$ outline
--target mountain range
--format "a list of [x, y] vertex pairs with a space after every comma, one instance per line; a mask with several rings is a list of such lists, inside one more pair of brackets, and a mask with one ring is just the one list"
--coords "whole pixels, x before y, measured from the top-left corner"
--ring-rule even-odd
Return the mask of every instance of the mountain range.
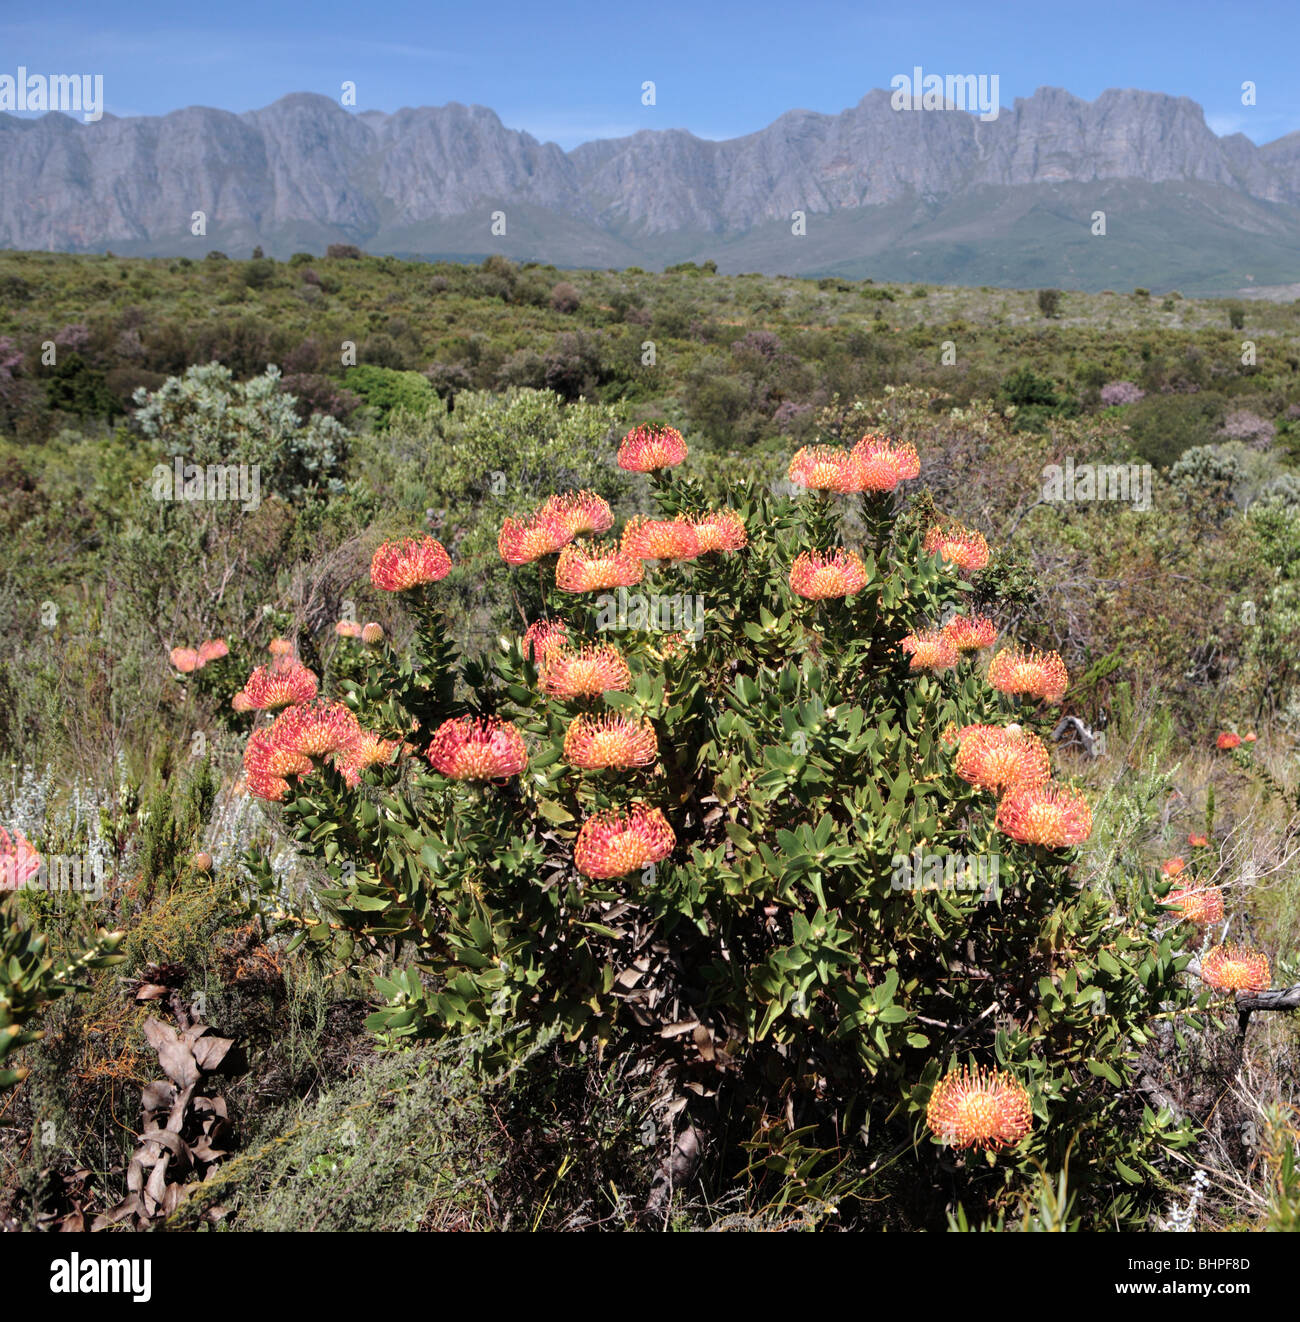
[[[895, 111], [887, 91], [874, 91], [837, 116], [793, 109], [759, 132], [724, 141], [704, 140], [682, 130], [646, 130], [565, 150], [505, 126], [490, 108], [459, 105], [355, 113], [320, 95], [298, 92], [244, 115], [196, 106], [157, 117], [105, 117], [90, 124], [55, 112], [34, 120], [0, 114], [0, 247], [200, 257], [216, 247], [239, 257], [256, 244], [278, 257], [340, 241], [406, 257], [478, 260], [491, 253], [573, 267], [647, 267], [712, 258], [721, 270], [1030, 287], [1179, 289], [1193, 294], [1294, 282], [1300, 272], [1300, 131], [1258, 147], [1243, 135], [1217, 136], [1192, 100], [1144, 91], [1110, 89], [1091, 102], [1044, 87], [987, 122], [962, 110]], [[206, 233], [192, 234], [194, 212], [204, 212]], [[504, 233], [493, 233], [493, 212], [504, 213]]]

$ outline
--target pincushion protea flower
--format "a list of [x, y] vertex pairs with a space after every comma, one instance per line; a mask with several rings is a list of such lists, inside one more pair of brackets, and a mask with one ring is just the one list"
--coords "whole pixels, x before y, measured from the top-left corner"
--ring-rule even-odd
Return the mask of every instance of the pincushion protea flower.
[[335, 764], [345, 776], [354, 777], [362, 771], [376, 765], [386, 765], [392, 762], [395, 756], [403, 746], [401, 740], [387, 740], [370, 731], [362, 730], [355, 742], [348, 748], [334, 755]]
[[701, 550], [698, 533], [692, 523], [684, 517], [667, 520], [654, 520], [639, 514], [629, 521], [624, 530], [621, 544], [623, 552], [642, 559], [667, 560], [688, 560], [698, 556]]
[[956, 773], [969, 783], [987, 791], [999, 794], [1012, 789], [1026, 789], [1045, 784], [1051, 777], [1050, 756], [1046, 746], [1038, 736], [1017, 728], [1014, 732], [1004, 728], [984, 725], [967, 728], [963, 733], [955, 764]]
[[1186, 866], [1185, 860], [1181, 857], [1174, 857], [1164, 861], [1161, 870], [1163, 875], [1167, 877], [1175, 877], [1184, 871]]
[[956, 650], [960, 653], [972, 652], [993, 646], [997, 636], [997, 630], [992, 620], [982, 615], [973, 615], [967, 618], [959, 615], [953, 617], [943, 628], [943, 632]]
[[1222, 892], [1216, 887], [1179, 888], [1170, 892], [1164, 903], [1175, 910], [1183, 920], [1202, 926], [1222, 920], [1225, 914]]
[[267, 650], [273, 658], [278, 659], [292, 656], [294, 652], [294, 644], [288, 639], [276, 637], [268, 645]]
[[301, 752], [282, 747], [273, 736], [272, 727], [253, 732], [245, 749], [243, 761], [248, 792], [260, 798], [275, 802], [281, 802], [290, 788], [286, 777], [309, 774], [313, 768], [310, 758]]
[[269, 728], [271, 740], [278, 750], [298, 753], [311, 757], [350, 751], [361, 737], [361, 730], [355, 714], [341, 702], [318, 698], [311, 702], [288, 708], [277, 717]]
[[5, 828], [0, 827], [0, 891], [21, 889], [34, 876], [38, 873], [42, 865], [42, 858], [20, 830], [15, 829], [12, 836]]
[[967, 529], [958, 524], [952, 524], [949, 528], [934, 527], [928, 532], [924, 544], [925, 552], [938, 555], [965, 574], [985, 568], [989, 561], [989, 552], [986, 540], [981, 533]]
[[1268, 990], [1271, 980], [1269, 961], [1264, 953], [1229, 944], [1213, 948], [1200, 960], [1202, 980], [1217, 990], [1255, 993]]
[[384, 628], [376, 622], [369, 622], [361, 628], [360, 638], [363, 643], [372, 646], [378, 644], [384, 638]]
[[836, 597], [846, 597], [860, 591], [868, 580], [862, 560], [854, 553], [841, 548], [828, 552], [808, 551], [800, 554], [793, 563], [790, 574], [790, 586], [795, 593], [809, 600], [820, 600]]
[[747, 532], [743, 521], [734, 510], [719, 510], [694, 518], [693, 523], [697, 536], [700, 553], [719, 551], [728, 552], [744, 548], [747, 544]]
[[1061, 658], [1055, 651], [1046, 653], [1009, 647], [997, 653], [993, 658], [988, 671], [988, 682], [997, 691], [1011, 695], [1031, 697], [1052, 703], [1058, 703], [1064, 695], [1068, 685], [1068, 674]]
[[184, 674], [192, 673], [201, 667], [202, 663], [197, 649], [181, 647], [174, 647], [169, 654], [169, 661], [176, 670]]
[[652, 724], [647, 720], [616, 714], [600, 716], [581, 714], [574, 719], [566, 733], [563, 747], [564, 757], [573, 766], [585, 769], [628, 768], [652, 764], [658, 756], [657, 738]]
[[687, 457], [688, 449], [680, 432], [670, 427], [639, 426], [627, 433], [620, 444], [618, 464], [623, 470], [643, 473], [678, 465]]
[[554, 553], [571, 541], [573, 536], [564, 522], [554, 514], [544, 514], [540, 511], [525, 522], [508, 517], [504, 521], [498, 539], [498, 550], [503, 559], [512, 566], [531, 563], [548, 554]]
[[562, 590], [572, 593], [603, 591], [613, 587], [634, 585], [643, 579], [645, 570], [641, 559], [612, 542], [583, 542], [570, 543], [561, 550], [556, 567], [556, 586]]
[[376, 550], [372, 559], [370, 574], [372, 585], [384, 591], [403, 591], [420, 585], [442, 580], [451, 570], [451, 561], [444, 547], [430, 535], [419, 539], [409, 538], [398, 541], [386, 541]]
[[317, 679], [313, 672], [296, 659], [288, 656], [280, 656], [268, 666], [258, 666], [244, 686], [243, 692], [250, 708], [262, 710], [309, 702], [317, 694]]
[[235, 693], [231, 700], [231, 706], [233, 710], [240, 713], [244, 713], [254, 709], [251, 701], [246, 693], [241, 690]]
[[549, 652], [558, 647], [565, 647], [567, 640], [567, 626], [563, 620], [542, 619], [531, 624], [525, 632], [522, 643], [523, 656], [540, 668]]
[[517, 775], [526, 768], [528, 759], [524, 738], [517, 728], [498, 718], [476, 718], [467, 716], [446, 721], [436, 730], [425, 754], [436, 771], [454, 780], [501, 780]]
[[1054, 848], [1063, 848], [1079, 844], [1087, 839], [1091, 831], [1091, 810], [1083, 795], [1074, 790], [1049, 784], [1013, 788], [1002, 798], [995, 818], [998, 829], [1019, 843]]
[[357, 621], [342, 620], [335, 623], [335, 632], [337, 636], [347, 638], [359, 638], [362, 626]]
[[612, 527], [614, 519], [613, 512], [607, 501], [595, 493], [586, 489], [577, 491], [571, 491], [549, 497], [538, 510], [539, 517], [552, 517], [559, 521], [571, 537], [605, 533]]
[[584, 821], [574, 847], [574, 864], [581, 873], [595, 879], [609, 879], [621, 876], [667, 858], [675, 847], [676, 839], [671, 827], [659, 809], [638, 803], [625, 814], [616, 810], [597, 814]]
[[209, 662], [223, 658], [228, 655], [229, 649], [224, 639], [209, 639], [200, 644], [198, 651], [200, 665], [205, 665]]
[[540, 688], [549, 696], [567, 699], [595, 696], [610, 690], [627, 690], [631, 685], [631, 673], [625, 660], [613, 646], [601, 645], [574, 650], [562, 649], [548, 650], [540, 670]]
[[1033, 1122], [1032, 1106], [1026, 1089], [1011, 1074], [964, 1066], [949, 1073], [935, 1085], [927, 1107], [926, 1123], [932, 1133], [953, 1148], [962, 1149], [973, 1147], [983, 1150], [998, 1150], [1016, 1145], [1030, 1132]]
[[891, 440], [880, 435], [868, 434], [857, 443], [848, 456], [851, 490], [869, 492], [892, 492], [899, 482], [917, 477], [920, 471], [920, 460], [914, 445], [907, 443], [895, 447]]
[[1243, 736], [1243, 742], [1252, 743], [1257, 741], [1257, 735], [1252, 731]]
[[813, 490], [836, 493], [843, 493], [855, 490], [856, 474], [851, 463], [849, 452], [841, 448], [823, 445], [803, 446], [792, 457], [788, 472], [789, 482]]
[[1242, 740], [1236, 733], [1230, 732], [1223, 732], [1218, 735], [1216, 743], [1217, 748], [1221, 751], [1225, 751], [1233, 749], [1237, 747], [1241, 744]]
[[956, 665], [958, 660], [957, 652], [945, 634], [939, 631], [920, 631], [908, 635], [900, 642], [900, 648], [903, 653], [910, 656], [910, 670], [944, 670]]
[[1207, 836], [1189, 833], [1188, 838], [1189, 845], [1194, 848], [1199, 848], [1208, 847], [1209, 842]]

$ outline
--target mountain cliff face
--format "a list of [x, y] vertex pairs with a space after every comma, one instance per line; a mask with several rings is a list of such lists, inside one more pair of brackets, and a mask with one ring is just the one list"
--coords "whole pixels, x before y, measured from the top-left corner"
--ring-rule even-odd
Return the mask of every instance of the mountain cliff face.
[[[926, 225], [968, 200], [977, 213], [969, 241], [994, 245], [1009, 239], [1005, 217], [1061, 186], [1150, 185], [1149, 208], [1176, 213], [1170, 223], [1193, 247], [1210, 241], [1206, 217], [1242, 234], [1241, 273], [1284, 267], [1300, 252], [1300, 132], [1258, 148], [1243, 136], [1216, 137], [1195, 102], [1159, 94], [1111, 90], [1090, 103], [1047, 87], [986, 123], [962, 111], [894, 111], [888, 92], [874, 91], [837, 116], [792, 110], [758, 133], [718, 143], [679, 130], [647, 131], [566, 151], [505, 127], [491, 110], [461, 105], [352, 114], [321, 95], [295, 94], [246, 115], [193, 107], [161, 117], [80, 122], [55, 113], [33, 121], [0, 114], [0, 247], [200, 255], [214, 246], [259, 242], [277, 254], [340, 240], [406, 255], [479, 257], [494, 250], [568, 265], [664, 262], [695, 254], [716, 255], [725, 268], [754, 269], [759, 257], [786, 271], [837, 269], [904, 244], [923, 255], [938, 239]], [[770, 241], [796, 210], [806, 212], [810, 242], [773, 249]], [[1072, 262], [1063, 283], [1107, 282]], [[492, 209], [507, 214], [506, 236], [490, 234]], [[206, 236], [189, 233], [195, 210], [207, 216]]]

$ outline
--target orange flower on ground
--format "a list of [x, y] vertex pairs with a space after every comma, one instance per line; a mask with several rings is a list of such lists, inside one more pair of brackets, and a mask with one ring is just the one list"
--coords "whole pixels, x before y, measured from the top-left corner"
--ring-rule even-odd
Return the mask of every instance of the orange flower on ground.
[[640, 426], [626, 434], [621, 443], [618, 456], [618, 466], [624, 470], [644, 473], [678, 465], [687, 457], [688, 449], [680, 432], [670, 427]]
[[1172, 891], [1163, 902], [1177, 911], [1181, 919], [1202, 926], [1223, 920], [1225, 912], [1222, 893], [1217, 887], [1181, 888]]
[[992, 647], [997, 637], [997, 630], [992, 620], [982, 615], [973, 615], [967, 618], [959, 615], [953, 617], [943, 628], [943, 632], [956, 650], [960, 653], [972, 652]]
[[567, 641], [567, 626], [563, 620], [542, 619], [531, 624], [525, 632], [522, 643], [523, 656], [540, 668], [549, 652], [556, 648], [565, 646]]
[[849, 452], [840, 448], [822, 445], [801, 447], [792, 458], [788, 474], [791, 483], [813, 490], [837, 493], [843, 493], [859, 489], [854, 486], [857, 475], [852, 465]]
[[360, 638], [362, 625], [354, 621], [342, 620], [336, 623], [335, 628], [336, 636], [347, 638]]
[[581, 873], [595, 879], [615, 878], [665, 859], [672, 853], [676, 843], [675, 834], [660, 809], [638, 804], [625, 814], [618, 811], [599, 813], [584, 821], [574, 847], [574, 864]]
[[419, 539], [409, 538], [398, 541], [386, 541], [376, 550], [372, 559], [370, 574], [372, 585], [384, 591], [400, 591], [441, 580], [451, 571], [451, 561], [444, 547], [430, 535]]
[[1051, 777], [1050, 755], [1046, 746], [1038, 736], [1022, 730], [983, 725], [968, 728], [963, 732], [955, 764], [956, 773], [969, 783], [987, 791], [999, 794], [1009, 790], [1030, 788], [1045, 784]]
[[641, 559], [611, 542], [582, 542], [570, 543], [561, 550], [556, 567], [556, 584], [561, 590], [572, 593], [603, 591], [613, 587], [634, 585], [644, 578], [644, 565]]
[[1032, 1106], [1026, 1089], [1010, 1073], [963, 1066], [949, 1073], [935, 1085], [927, 1107], [926, 1123], [932, 1133], [951, 1147], [961, 1149], [973, 1147], [983, 1150], [997, 1150], [1017, 1145], [1030, 1131], [1033, 1124]]
[[1175, 877], [1184, 871], [1186, 866], [1185, 860], [1181, 857], [1174, 857], [1164, 861], [1161, 870], [1163, 875], [1167, 877]]
[[701, 551], [699, 537], [693, 524], [684, 517], [667, 520], [654, 520], [638, 514], [625, 526], [621, 543], [623, 552], [643, 559], [668, 560], [686, 560], [695, 558]]
[[567, 527], [557, 516], [538, 512], [525, 522], [507, 517], [504, 521], [498, 540], [498, 550], [503, 559], [515, 566], [531, 563], [544, 556], [556, 552], [573, 539]]
[[605, 533], [612, 527], [614, 519], [612, 509], [604, 499], [595, 493], [586, 489], [550, 496], [538, 510], [539, 517], [553, 517], [565, 528], [571, 537]]
[[497, 718], [476, 718], [467, 716], [446, 721], [436, 730], [425, 754], [436, 771], [454, 780], [502, 780], [518, 774], [526, 768], [528, 759], [523, 736], [517, 728]]
[[276, 717], [269, 729], [272, 742], [278, 750], [302, 754], [308, 757], [350, 751], [361, 738], [361, 730], [355, 714], [341, 702], [324, 699], [317, 700], [289, 708]]
[[16, 828], [12, 836], [5, 828], [0, 827], [0, 892], [20, 889], [34, 876], [38, 873], [42, 865], [42, 858], [22, 833]]
[[1019, 843], [1054, 848], [1063, 848], [1079, 844], [1087, 839], [1091, 831], [1091, 810], [1083, 795], [1074, 790], [1050, 784], [1013, 788], [1003, 798], [997, 809], [996, 822], [998, 829]]
[[223, 658], [228, 655], [229, 649], [224, 639], [211, 639], [203, 642], [198, 649], [198, 654], [200, 665], [205, 665], [209, 662]]
[[728, 552], [744, 548], [747, 544], [747, 533], [744, 523], [738, 514], [731, 510], [719, 510], [697, 517], [693, 522], [697, 537], [700, 553], [719, 551]]
[[294, 652], [294, 644], [289, 640], [277, 637], [268, 644], [267, 651], [276, 659], [293, 656]]
[[1209, 842], [1207, 836], [1188, 833], [1188, 844], [1194, 848], [1203, 847], [1208, 847]]
[[958, 659], [957, 652], [945, 634], [939, 631], [923, 631], [907, 635], [900, 643], [901, 652], [911, 657], [910, 670], [942, 670], [956, 666]]
[[649, 765], [655, 761], [658, 755], [657, 738], [652, 724], [647, 720], [616, 714], [600, 716], [581, 714], [574, 719], [565, 735], [563, 748], [565, 759], [573, 766], [585, 769], [626, 768]]
[[244, 686], [243, 693], [251, 708], [262, 710], [309, 702], [317, 695], [317, 679], [313, 672], [296, 659], [288, 656], [279, 656], [268, 666], [258, 666]]
[[966, 529], [957, 523], [946, 529], [936, 526], [927, 533], [923, 549], [930, 554], [937, 554], [965, 574], [985, 568], [989, 561], [989, 552], [986, 540], [981, 533]]
[[178, 671], [185, 674], [191, 673], [200, 668], [203, 664], [196, 649], [180, 647], [175, 647], [169, 654], [170, 663]]
[[1236, 733], [1230, 732], [1223, 732], [1218, 735], [1216, 743], [1217, 748], [1221, 751], [1225, 751], [1233, 749], [1237, 747], [1241, 744], [1242, 740]]
[[851, 490], [869, 492], [892, 492], [899, 482], [917, 477], [920, 471], [920, 461], [915, 446], [909, 443], [902, 444], [895, 448], [891, 440], [883, 436], [868, 434], [857, 443], [849, 455]]
[[572, 651], [565, 649], [548, 650], [540, 670], [540, 688], [549, 696], [567, 699], [596, 696], [606, 691], [630, 689], [631, 673], [625, 660], [613, 646], [599, 645]]
[[790, 586], [795, 593], [809, 600], [820, 600], [851, 595], [861, 590], [867, 582], [867, 575], [862, 560], [854, 553], [841, 548], [826, 553], [811, 551], [801, 553], [793, 563], [790, 574]]
[[1068, 674], [1061, 658], [1057, 652], [1042, 653], [1037, 651], [1008, 647], [997, 653], [991, 661], [988, 673], [988, 682], [995, 690], [1009, 695], [1031, 697], [1053, 703], [1059, 702], [1064, 695], [1068, 685]]
[[1201, 960], [1201, 978], [1210, 986], [1217, 990], [1255, 993], [1268, 990], [1271, 980], [1269, 961], [1264, 953], [1228, 944], [1210, 950]]

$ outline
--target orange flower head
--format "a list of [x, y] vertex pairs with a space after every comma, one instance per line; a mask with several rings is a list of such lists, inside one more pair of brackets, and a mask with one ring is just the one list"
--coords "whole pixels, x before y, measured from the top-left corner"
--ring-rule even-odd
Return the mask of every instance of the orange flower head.
[[245, 748], [243, 762], [245, 772], [250, 778], [261, 777], [280, 777], [306, 775], [312, 770], [311, 760], [306, 754], [284, 746], [275, 738], [273, 726], [253, 731]]
[[244, 713], [254, 709], [251, 701], [246, 693], [241, 690], [235, 693], [231, 700], [231, 706], [233, 710], [240, 713]]
[[1256, 742], [1257, 738], [1256, 733], [1252, 731], [1243, 736], [1243, 742], [1250, 743]]
[[911, 657], [910, 670], [944, 670], [956, 665], [958, 660], [957, 651], [944, 633], [939, 631], [921, 631], [907, 635], [900, 643], [901, 652]]
[[556, 567], [556, 584], [561, 590], [572, 593], [604, 591], [613, 587], [634, 585], [643, 579], [645, 570], [642, 560], [613, 542], [592, 542], [580, 541], [565, 546], [560, 553]]
[[229, 651], [228, 646], [224, 639], [211, 639], [203, 642], [197, 650], [201, 665], [226, 657]]
[[667, 520], [654, 520], [639, 514], [625, 526], [622, 538], [622, 552], [643, 559], [668, 560], [688, 560], [700, 555], [701, 549], [698, 534], [692, 523], [684, 517]]
[[1201, 977], [1211, 987], [1222, 991], [1256, 993], [1268, 990], [1271, 982], [1271, 972], [1267, 956], [1261, 952], [1228, 944], [1211, 949], [1201, 960]]
[[571, 541], [573, 536], [563, 520], [555, 514], [538, 511], [526, 522], [507, 517], [504, 521], [498, 540], [498, 552], [507, 563], [517, 566], [533, 562], [548, 554], [554, 553]]
[[594, 492], [585, 489], [551, 496], [539, 509], [539, 516], [555, 517], [573, 537], [607, 533], [613, 525], [614, 517], [608, 502]]
[[339, 620], [335, 626], [335, 634], [342, 638], [360, 638], [362, 625], [355, 621], [347, 620]]
[[170, 662], [175, 669], [184, 674], [191, 673], [200, 668], [203, 663], [197, 650], [191, 648], [177, 647], [171, 650], [169, 657]]
[[540, 688], [549, 696], [568, 699], [596, 696], [607, 691], [616, 690], [625, 691], [631, 687], [631, 673], [625, 660], [613, 646], [601, 645], [574, 650], [563, 648], [548, 651], [540, 668]]
[[377, 548], [372, 559], [370, 574], [372, 585], [382, 590], [395, 592], [442, 580], [451, 570], [451, 561], [445, 549], [436, 539], [426, 535], [418, 539], [410, 538], [398, 541], [386, 541]]
[[728, 509], [715, 511], [698, 517], [693, 521], [701, 554], [716, 551], [729, 552], [744, 548], [747, 544], [747, 532], [743, 521], [736, 512]]
[[627, 768], [650, 765], [658, 757], [657, 738], [652, 724], [647, 720], [616, 714], [600, 716], [581, 714], [574, 719], [565, 735], [563, 748], [565, 759], [573, 766], [584, 769]]
[[425, 754], [436, 771], [454, 780], [503, 780], [521, 773], [527, 766], [528, 756], [522, 735], [516, 727], [498, 718], [479, 719], [467, 716], [446, 721], [436, 730]]
[[980, 532], [968, 530], [956, 523], [949, 528], [933, 527], [927, 535], [924, 544], [925, 551], [930, 554], [938, 554], [962, 573], [970, 573], [985, 568], [989, 561], [989, 552], [986, 540]]
[[1044, 653], [1007, 647], [997, 653], [990, 664], [987, 680], [994, 689], [1005, 694], [1030, 697], [1057, 704], [1065, 694], [1068, 684], [1068, 674], [1061, 658], [1055, 651]]
[[1227, 751], [1238, 747], [1242, 741], [1240, 737], [1236, 733], [1230, 732], [1223, 732], [1218, 735], [1216, 743], [1217, 747], [1220, 751]]
[[363, 643], [373, 646], [379, 643], [384, 637], [384, 628], [376, 622], [369, 622], [360, 630], [360, 636]]
[[974, 652], [986, 648], [992, 647], [997, 637], [997, 630], [992, 620], [982, 615], [973, 615], [967, 618], [959, 615], [954, 617], [944, 626], [943, 631], [956, 650], [960, 653]]
[[552, 649], [565, 647], [567, 640], [567, 626], [563, 620], [542, 619], [531, 624], [525, 632], [522, 643], [522, 650], [524, 657], [532, 662], [540, 669], [544, 663], [546, 656]]
[[645, 473], [681, 464], [687, 456], [688, 449], [680, 432], [670, 427], [640, 426], [626, 434], [621, 443], [618, 456], [618, 466], [624, 470]]
[[1185, 870], [1186, 865], [1185, 860], [1181, 857], [1174, 857], [1164, 861], [1161, 870], [1163, 875], [1167, 877], [1176, 877]]
[[276, 637], [268, 644], [267, 651], [275, 659], [293, 656], [294, 652], [294, 644], [287, 639]]
[[1046, 746], [1038, 736], [1022, 730], [1013, 733], [1004, 728], [989, 726], [974, 726], [963, 732], [955, 764], [956, 773], [969, 783], [994, 794], [1044, 785], [1051, 777], [1050, 755]]
[[1208, 847], [1209, 842], [1207, 836], [1189, 833], [1188, 838], [1189, 845], [1194, 848], [1199, 848]]
[[926, 1123], [933, 1134], [955, 1149], [998, 1150], [1016, 1145], [1030, 1132], [1033, 1122], [1032, 1106], [1026, 1089], [1010, 1073], [963, 1066], [949, 1073], [935, 1085], [927, 1107]]
[[791, 459], [788, 476], [791, 483], [812, 490], [836, 493], [842, 493], [860, 489], [854, 485], [857, 476], [847, 450], [825, 445], [814, 445], [800, 448]]
[[849, 455], [852, 490], [871, 492], [892, 492], [899, 482], [917, 477], [920, 471], [919, 456], [914, 445], [907, 443], [895, 447], [891, 440], [883, 436], [868, 434], [857, 443]]
[[311, 702], [288, 708], [276, 717], [270, 728], [271, 739], [278, 749], [313, 757], [333, 753], [348, 753], [361, 737], [361, 730], [355, 714], [342, 703], [333, 700], [317, 699]]
[[619, 877], [665, 859], [672, 853], [677, 840], [673, 831], [660, 809], [637, 804], [625, 814], [616, 810], [597, 814], [584, 821], [574, 847], [574, 863], [579, 871], [589, 877], [602, 880]]
[[359, 776], [360, 772], [374, 765], [389, 765], [402, 747], [401, 740], [387, 740], [370, 731], [362, 730], [357, 740], [347, 749], [333, 755], [335, 764], [345, 776]]
[[12, 837], [5, 828], [0, 827], [0, 892], [21, 889], [42, 867], [42, 858], [20, 830], [15, 829]]
[[317, 695], [317, 676], [293, 656], [280, 655], [270, 665], [256, 667], [242, 690], [250, 708], [264, 710], [309, 702]]
[[1170, 892], [1164, 903], [1176, 911], [1181, 919], [1200, 926], [1222, 921], [1225, 912], [1222, 893], [1217, 887], [1177, 888]]
[[1011, 789], [1000, 802], [995, 819], [998, 829], [1018, 843], [1054, 848], [1064, 848], [1085, 842], [1091, 831], [1091, 810], [1083, 795], [1073, 790], [1049, 783]]
[[816, 600], [853, 595], [866, 585], [867, 575], [862, 561], [855, 553], [841, 548], [828, 552], [808, 551], [800, 554], [793, 563], [790, 574], [790, 586], [795, 593], [809, 600]]

